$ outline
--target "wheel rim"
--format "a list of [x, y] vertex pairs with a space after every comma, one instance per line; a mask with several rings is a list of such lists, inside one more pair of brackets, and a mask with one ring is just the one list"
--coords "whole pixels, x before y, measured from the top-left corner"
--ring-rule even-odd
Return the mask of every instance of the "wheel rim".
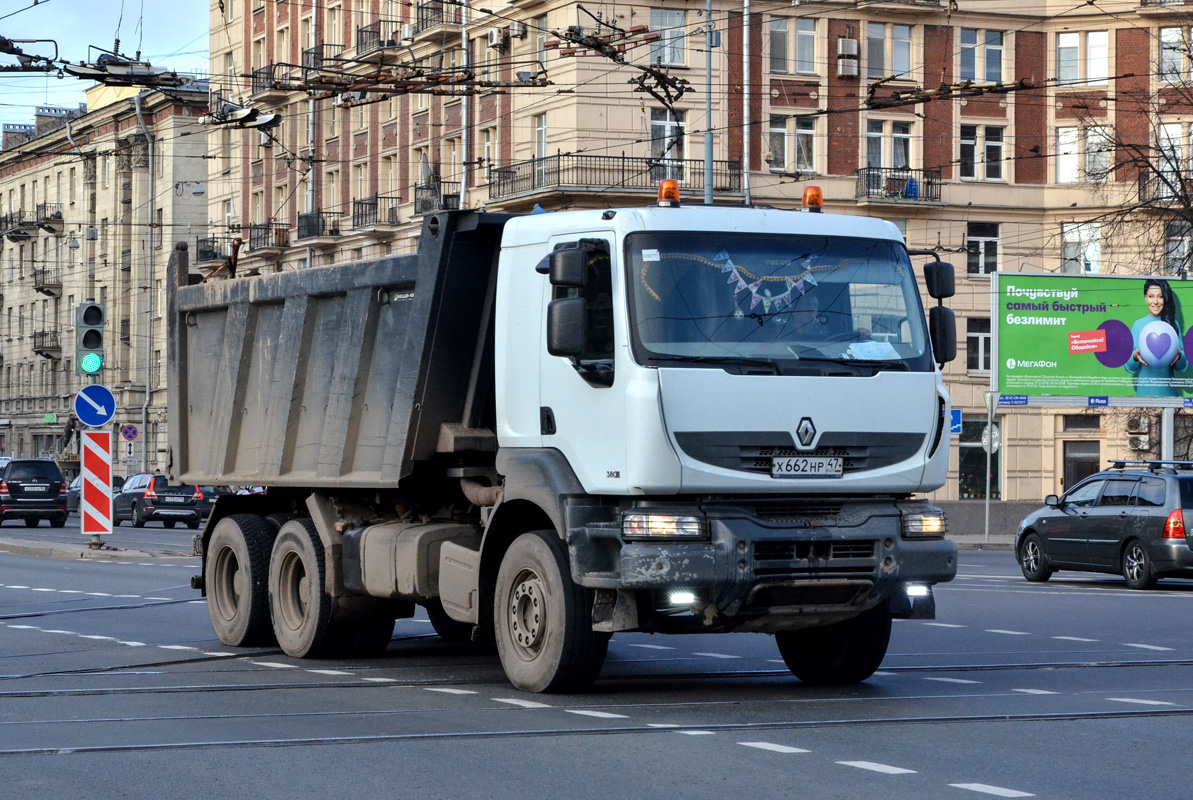
[[1137, 544], [1128, 549], [1125, 559], [1125, 569], [1128, 580], [1132, 582], [1138, 582], [1142, 579], [1145, 560], [1145, 556], [1141, 548]]
[[238, 558], [232, 548], [226, 547], [220, 550], [216, 557], [213, 570], [213, 585], [212, 598], [216, 611], [220, 618], [226, 622], [233, 622], [238, 611], [241, 597], [244, 593], [246, 580], [244, 571], [241, 569]]
[[300, 554], [291, 550], [284, 555], [280, 565], [279, 607], [284, 624], [289, 630], [298, 630], [305, 621], [310, 597], [310, 581]]
[[1023, 566], [1029, 573], [1034, 574], [1038, 572], [1041, 562], [1041, 555], [1038, 543], [1034, 540], [1030, 540], [1025, 544], [1023, 554]]
[[527, 660], [532, 660], [540, 654], [546, 637], [548, 627], [545, 605], [545, 594], [541, 578], [532, 570], [522, 570], [514, 581], [508, 608], [508, 622], [511, 639], [520, 657]]

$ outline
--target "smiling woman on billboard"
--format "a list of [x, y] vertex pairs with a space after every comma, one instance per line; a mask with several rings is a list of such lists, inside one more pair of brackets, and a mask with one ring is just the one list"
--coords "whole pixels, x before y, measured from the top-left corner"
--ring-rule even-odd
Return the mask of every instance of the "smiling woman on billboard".
[[1136, 392], [1138, 396], [1162, 397], [1179, 396], [1180, 392], [1171, 382], [1175, 372], [1184, 372], [1189, 365], [1182, 348], [1181, 327], [1176, 299], [1167, 281], [1160, 279], [1147, 279], [1144, 284], [1144, 294], [1149, 313], [1134, 323], [1130, 329], [1135, 348], [1130, 359], [1125, 364], [1126, 371], [1136, 377]]

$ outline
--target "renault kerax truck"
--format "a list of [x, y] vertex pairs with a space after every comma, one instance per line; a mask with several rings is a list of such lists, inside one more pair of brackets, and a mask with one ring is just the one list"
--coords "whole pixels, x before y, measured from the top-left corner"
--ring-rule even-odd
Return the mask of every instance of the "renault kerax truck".
[[[265, 493], [221, 496], [195, 545], [203, 570], [191, 583], [204, 593], [217, 637], [229, 647], [276, 643], [291, 657], [375, 656], [390, 644], [395, 622], [423, 606], [441, 637], [494, 644], [513, 685], [531, 692], [582, 690], [598, 676], [613, 633], [773, 633], [784, 662], [803, 682], [846, 683], [868, 679], [884, 658], [893, 618], [933, 618], [933, 585], [954, 578], [957, 558], [941, 511], [922, 498], [947, 479], [949, 402], [938, 366], [955, 356], [955, 321], [939, 301], [926, 317], [911, 257], [895, 225], [877, 219], [785, 210], [664, 203], [652, 207], [513, 215], [450, 211], [425, 218], [416, 254], [190, 284], [185, 244], [175, 247], [169, 301], [171, 475], [189, 484], [266, 486]], [[935, 260], [922, 268], [930, 295], [952, 294], [952, 267]]]

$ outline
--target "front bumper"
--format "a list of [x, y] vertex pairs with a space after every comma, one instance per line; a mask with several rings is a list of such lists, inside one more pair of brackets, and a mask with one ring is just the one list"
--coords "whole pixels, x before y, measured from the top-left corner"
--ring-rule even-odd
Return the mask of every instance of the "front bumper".
[[[783, 520], [746, 506], [703, 507], [709, 519], [710, 537], [707, 542], [667, 543], [624, 542], [619, 528], [601, 526], [572, 531], [569, 540], [573, 579], [587, 588], [634, 592], [642, 629], [672, 630], [687, 629], [776, 632], [847, 619], [887, 599], [897, 617], [934, 618], [931, 584], [952, 580], [956, 573], [956, 545], [947, 539], [908, 539], [901, 536], [901, 515], [894, 502], [843, 502], [831, 517], [801, 517], [797, 511]], [[666, 595], [673, 590], [691, 590], [699, 599], [690, 609], [667, 609]], [[923, 587], [915, 598], [908, 594], [907, 586]]]

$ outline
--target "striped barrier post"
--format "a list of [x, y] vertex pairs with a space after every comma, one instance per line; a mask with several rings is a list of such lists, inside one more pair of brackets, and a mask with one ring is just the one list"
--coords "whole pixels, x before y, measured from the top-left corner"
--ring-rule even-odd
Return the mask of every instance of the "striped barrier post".
[[102, 546], [102, 537], [111, 535], [113, 531], [112, 518], [112, 440], [110, 431], [83, 431], [82, 436], [83, 450], [81, 460], [83, 482], [79, 506], [83, 536], [90, 536], [92, 547]]

